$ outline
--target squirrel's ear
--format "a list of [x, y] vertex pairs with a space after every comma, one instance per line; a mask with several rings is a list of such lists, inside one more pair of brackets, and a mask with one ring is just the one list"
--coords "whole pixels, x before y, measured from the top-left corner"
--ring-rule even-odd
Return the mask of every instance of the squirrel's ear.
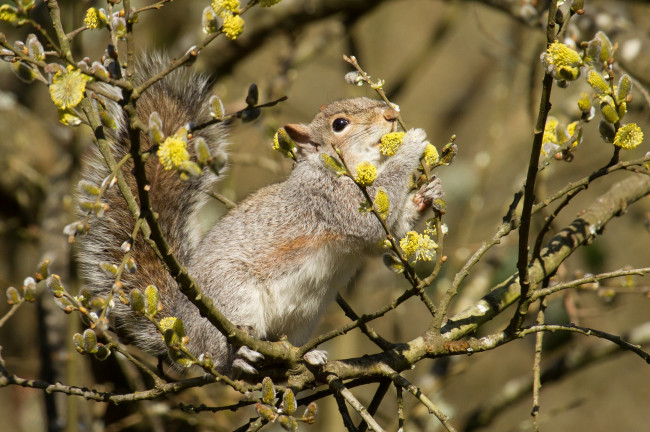
[[283, 127], [291, 139], [295, 142], [301, 152], [311, 152], [315, 151], [319, 144], [312, 138], [312, 134], [311, 130], [307, 125], [299, 124], [287, 124]]

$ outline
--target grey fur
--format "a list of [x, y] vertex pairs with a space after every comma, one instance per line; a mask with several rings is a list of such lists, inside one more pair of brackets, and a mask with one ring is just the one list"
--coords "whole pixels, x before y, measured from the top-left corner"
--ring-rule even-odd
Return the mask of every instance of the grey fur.
[[[337, 175], [323, 165], [320, 155], [323, 151], [335, 157], [333, 145], [338, 147], [351, 168], [368, 159], [380, 168], [374, 185], [368, 189], [372, 197], [378, 187], [384, 187], [392, 205], [386, 224], [400, 237], [409, 230], [420, 214], [409, 190], [410, 175], [416, 168], [426, 145], [424, 131], [409, 130], [395, 155], [386, 159], [379, 156], [377, 145], [380, 137], [394, 129], [396, 112], [381, 102], [358, 98], [333, 103], [323, 108], [310, 125], [286, 125], [286, 129], [299, 146], [299, 161], [286, 181], [265, 187], [245, 200], [227, 214], [197, 243], [191, 217], [201, 205], [203, 192], [215, 179], [207, 173], [198, 180], [182, 183], [175, 173], [161, 171], [156, 158], [150, 158], [149, 175], [155, 207], [167, 239], [180, 260], [219, 309], [235, 324], [250, 328], [256, 337], [275, 340], [285, 335], [295, 344], [305, 343], [323, 310], [333, 299], [338, 289], [354, 275], [365, 256], [379, 252], [377, 245], [386, 235], [374, 215], [358, 213], [363, 194], [350, 178]], [[162, 294], [163, 312], [156, 317], [173, 316], [181, 319], [190, 338], [189, 349], [196, 354], [210, 352], [221, 372], [230, 373], [233, 362], [252, 362], [250, 353], [236, 354], [221, 335], [178, 290], [174, 281], [146, 245], [140, 240], [133, 246], [139, 272], [123, 279], [125, 290], [155, 284]], [[118, 248], [129, 236], [134, 224], [116, 187], [106, 198], [111, 207], [103, 220], [93, 220], [90, 233], [81, 240], [80, 259], [88, 286], [97, 294], [106, 296], [113, 282], [97, 269], [100, 261], [117, 263], [122, 254]], [[146, 119], [153, 109], [161, 111], [167, 135], [190, 120], [198, 122], [205, 118], [206, 84], [202, 78], [181, 71], [153, 87], [141, 102], [141, 118]], [[139, 346], [156, 355], [164, 355], [167, 349], [151, 324], [134, 317], [127, 307], [118, 304], [114, 311], [117, 330]], [[99, 184], [109, 173], [96, 156], [85, 170], [85, 178]], [[224, 130], [213, 128], [200, 133], [213, 148], [224, 149]], [[116, 158], [125, 152], [128, 144], [123, 123], [114, 138]], [[332, 131], [332, 119], [344, 117], [351, 123], [341, 132]], [[155, 72], [160, 59], [153, 59], [144, 68], [147, 73]], [[122, 171], [130, 179], [129, 166]]]

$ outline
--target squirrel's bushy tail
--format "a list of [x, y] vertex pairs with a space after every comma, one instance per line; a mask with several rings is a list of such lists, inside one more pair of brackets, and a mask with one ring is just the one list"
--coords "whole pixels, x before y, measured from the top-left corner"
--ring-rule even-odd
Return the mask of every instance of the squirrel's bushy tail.
[[[195, 215], [216, 177], [210, 173], [205, 173], [199, 178], [181, 181], [176, 170], [165, 170], [153, 154], [147, 161], [146, 166], [153, 210], [157, 213], [162, 230], [177, 259], [187, 266], [198, 237]], [[125, 254], [120, 245], [131, 238], [135, 222], [118, 187], [114, 185], [106, 191], [102, 200], [110, 206], [103, 218], [92, 217], [89, 222], [90, 230], [86, 235], [79, 237], [78, 260], [85, 283], [92, 294], [108, 297], [115, 281], [115, 277], [105, 274], [100, 268], [100, 263], [108, 263], [119, 266]], [[189, 123], [200, 124], [209, 120], [207, 79], [181, 67], [146, 90], [137, 103], [139, 119], [147, 125], [150, 114], [155, 111], [161, 116], [165, 136], [170, 136]], [[131, 255], [138, 267], [134, 274], [123, 273], [121, 283], [126, 295], [134, 288], [144, 289], [149, 285], [155, 285], [160, 292], [163, 309], [157, 317], [174, 315], [173, 305], [179, 305], [180, 293], [174, 280], [167, 272], [154, 252], [143, 240], [140, 232], [132, 242]], [[160, 355], [167, 351], [162, 339], [152, 324], [142, 318], [136, 318], [127, 306], [118, 301], [115, 292], [115, 306], [111, 314], [119, 334], [149, 352]], [[108, 111], [117, 122], [116, 130], [108, 134], [114, 158], [118, 161], [130, 151], [127, 118], [118, 105], [108, 102]], [[100, 153], [96, 150], [82, 171], [83, 179], [99, 186], [111, 173]], [[225, 150], [224, 130], [220, 125], [215, 125], [199, 130], [188, 143], [188, 151], [194, 160], [193, 139], [202, 136], [214, 152]], [[163, 70], [171, 62], [162, 55], [150, 55], [140, 60], [137, 70], [138, 80], [143, 81]], [[129, 162], [120, 170], [137, 201], [137, 190], [132, 171], [133, 164]], [[142, 135], [141, 146], [144, 151], [152, 146], [150, 138]]]

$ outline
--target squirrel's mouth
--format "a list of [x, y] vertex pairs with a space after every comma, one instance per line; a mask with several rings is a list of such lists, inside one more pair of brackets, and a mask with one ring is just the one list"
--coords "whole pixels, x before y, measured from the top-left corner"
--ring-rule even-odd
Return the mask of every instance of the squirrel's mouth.
[[398, 128], [398, 125], [396, 122], [392, 123], [391, 128], [386, 132], [381, 135], [377, 141], [373, 146], [374, 147], [378, 147], [381, 143], [381, 137], [382, 139], [385, 134], [396, 132]]

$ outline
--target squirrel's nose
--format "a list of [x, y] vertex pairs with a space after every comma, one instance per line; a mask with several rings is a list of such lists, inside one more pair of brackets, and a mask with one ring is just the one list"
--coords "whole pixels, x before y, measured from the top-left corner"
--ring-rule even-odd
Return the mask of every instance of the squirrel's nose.
[[398, 117], [398, 113], [396, 110], [392, 109], [385, 111], [384, 116], [385, 120], [390, 122], [394, 122], [396, 121]]

